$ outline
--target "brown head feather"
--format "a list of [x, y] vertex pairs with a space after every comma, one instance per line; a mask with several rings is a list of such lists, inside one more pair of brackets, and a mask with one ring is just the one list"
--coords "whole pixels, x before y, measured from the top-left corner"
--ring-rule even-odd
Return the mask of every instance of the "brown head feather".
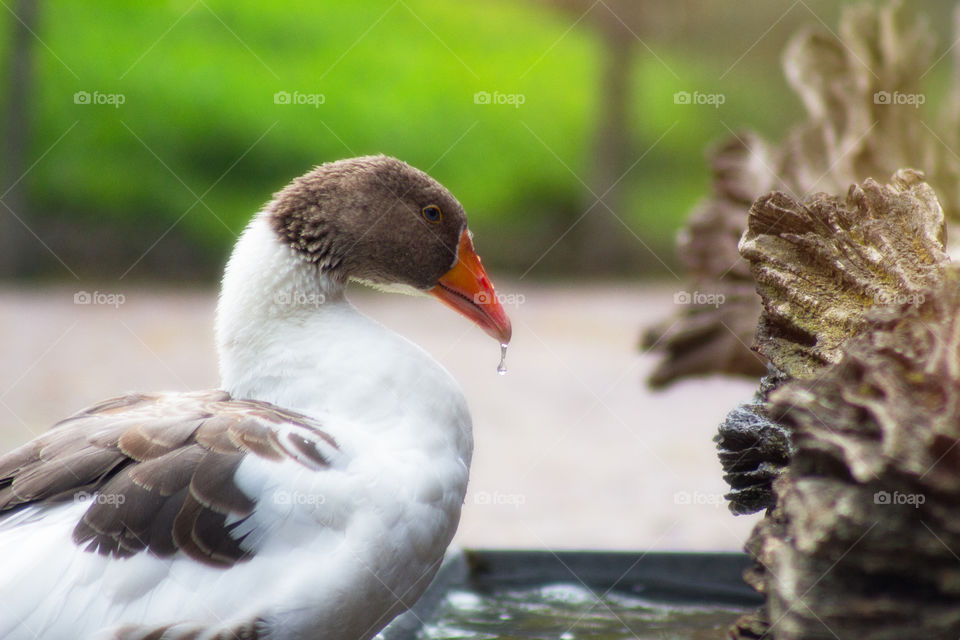
[[[456, 261], [459, 239], [466, 226], [466, 217], [462, 207], [449, 191], [425, 173], [391, 157], [380, 155], [347, 159], [322, 165], [293, 181], [276, 195], [268, 207], [269, 220], [276, 234], [304, 258], [332, 276], [343, 279], [354, 278], [381, 284], [401, 283], [420, 289], [430, 289]], [[434, 223], [425, 219], [421, 210], [431, 205], [440, 208], [442, 218]]]

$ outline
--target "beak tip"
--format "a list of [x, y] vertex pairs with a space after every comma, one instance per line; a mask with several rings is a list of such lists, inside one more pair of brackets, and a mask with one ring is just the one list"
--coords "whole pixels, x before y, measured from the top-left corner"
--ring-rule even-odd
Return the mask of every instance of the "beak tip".
[[502, 344], [509, 344], [512, 338], [512, 325], [509, 319], [504, 313], [502, 318], [496, 324], [490, 334]]
[[469, 233], [464, 231], [461, 237], [458, 253], [458, 260], [450, 270], [440, 278], [436, 285], [428, 291], [445, 304], [470, 319], [501, 344], [508, 344], [512, 337], [512, 328], [511, 323], [494, 289], [473, 248]]

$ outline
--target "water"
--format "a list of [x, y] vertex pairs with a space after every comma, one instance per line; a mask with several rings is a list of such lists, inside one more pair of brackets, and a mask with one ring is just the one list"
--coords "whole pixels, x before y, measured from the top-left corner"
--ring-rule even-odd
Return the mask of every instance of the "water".
[[419, 632], [417, 640], [713, 640], [725, 637], [725, 629], [747, 610], [730, 607], [661, 604], [620, 593], [600, 595], [580, 586], [569, 584], [556, 584], [521, 590], [509, 590], [487, 594], [458, 590], [448, 593], [438, 612]]
[[506, 354], [508, 345], [502, 342], [500, 346], [501, 352], [501, 358], [499, 364], [497, 368], [497, 372], [500, 376], [507, 374], [507, 369], [505, 363]]

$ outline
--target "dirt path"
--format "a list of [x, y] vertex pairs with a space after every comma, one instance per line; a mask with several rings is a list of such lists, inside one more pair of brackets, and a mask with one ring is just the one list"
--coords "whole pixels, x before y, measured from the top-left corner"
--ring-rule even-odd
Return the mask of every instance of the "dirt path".
[[[739, 550], [756, 518], [733, 518], [722, 503], [723, 484], [711, 440], [718, 420], [739, 401], [750, 396], [755, 384], [714, 378], [683, 383], [665, 392], [651, 393], [641, 383], [655, 360], [636, 351], [638, 328], [670, 313], [673, 292], [651, 286], [513, 286], [507, 282], [500, 290], [518, 292], [508, 309], [515, 327], [506, 376], [497, 376], [498, 347], [487, 336], [433, 301], [357, 291], [353, 297], [358, 307], [425, 347], [459, 379], [473, 408], [476, 447], [471, 485], [457, 541], [471, 546], [571, 548]], [[208, 388], [218, 383], [211, 327], [216, 294], [212, 291], [102, 288], [93, 304], [74, 304], [75, 288], [26, 289], [0, 288], [0, 450], [7, 450], [81, 407], [125, 391]]]

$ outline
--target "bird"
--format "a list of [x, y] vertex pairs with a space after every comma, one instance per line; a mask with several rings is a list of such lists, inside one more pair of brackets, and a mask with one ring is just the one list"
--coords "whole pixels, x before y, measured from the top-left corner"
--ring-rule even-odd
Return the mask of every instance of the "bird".
[[511, 323], [474, 247], [463, 206], [433, 177], [394, 157], [375, 155], [332, 161], [313, 168], [274, 194], [240, 234], [225, 267], [216, 310], [215, 334], [220, 376], [220, 388], [186, 392], [133, 392], [90, 406], [0, 458], [0, 639], [17, 640], [93, 638], [114, 640], [293, 639], [367, 640], [415, 602], [430, 583], [457, 528], [467, 486], [473, 446], [471, 418], [463, 391], [453, 377], [420, 347], [358, 311], [344, 293], [351, 280], [380, 289], [434, 296], [506, 346], [512, 337]]

